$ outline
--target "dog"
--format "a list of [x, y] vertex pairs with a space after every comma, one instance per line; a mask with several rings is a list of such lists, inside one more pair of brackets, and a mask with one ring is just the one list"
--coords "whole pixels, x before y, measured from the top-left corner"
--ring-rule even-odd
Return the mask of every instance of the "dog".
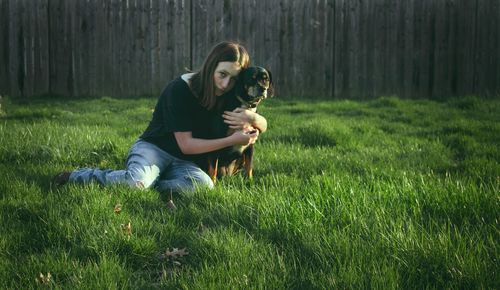
[[[272, 75], [270, 71], [262, 67], [252, 66], [241, 71], [236, 82], [233, 94], [226, 95], [223, 103], [224, 105], [211, 122], [211, 135], [215, 138], [220, 138], [228, 136], [236, 132], [226, 124], [221, 116], [221, 111], [231, 111], [240, 107], [246, 109], [256, 110], [260, 102], [274, 94]], [[214, 182], [220, 177], [233, 175], [244, 168], [247, 177], [251, 179], [253, 176], [253, 161], [254, 145], [245, 145], [247, 146], [236, 145], [225, 148], [208, 154], [206, 172]], [[255, 133], [254, 130], [248, 133]]]

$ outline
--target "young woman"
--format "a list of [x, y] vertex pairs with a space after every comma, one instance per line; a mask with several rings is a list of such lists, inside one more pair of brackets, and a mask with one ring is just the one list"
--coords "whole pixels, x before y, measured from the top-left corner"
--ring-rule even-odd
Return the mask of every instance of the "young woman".
[[206, 130], [206, 121], [213, 109], [219, 106], [224, 94], [231, 90], [241, 69], [248, 67], [250, 62], [247, 50], [240, 44], [233, 42], [223, 42], [216, 45], [210, 52], [199, 71], [182, 75], [169, 83], [159, 98], [149, 125], [145, 131], [133, 145], [128, 154], [125, 170], [105, 170], [86, 168], [58, 174], [53, 181], [55, 185], [62, 185], [68, 182], [83, 183], [97, 182], [102, 185], [123, 184], [138, 188], [148, 188], [153, 187], [161, 191], [178, 191], [192, 190], [197, 186], [214, 187], [213, 183], [207, 174], [196, 165], [196, 161], [206, 153], [234, 145], [246, 145], [256, 142], [258, 135], [266, 130], [267, 122], [265, 118], [249, 110], [236, 109], [232, 112], [224, 112], [224, 120], [229, 126], [238, 130], [230, 136], [218, 139], [199, 139], [192, 133]]

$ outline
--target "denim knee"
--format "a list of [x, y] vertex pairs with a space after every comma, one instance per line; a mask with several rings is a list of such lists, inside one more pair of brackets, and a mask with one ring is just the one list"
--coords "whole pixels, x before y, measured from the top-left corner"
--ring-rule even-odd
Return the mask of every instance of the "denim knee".
[[149, 188], [153, 186], [158, 179], [160, 175], [160, 169], [156, 166], [143, 166], [141, 167], [133, 167], [128, 169], [128, 174], [130, 178], [130, 182], [129, 183], [131, 187], [142, 189]]
[[209, 176], [200, 170], [200, 171], [193, 171], [182, 175], [178, 174], [175, 178], [171, 177], [170, 179], [163, 179], [159, 180], [156, 184], [156, 188], [160, 191], [165, 192], [175, 191], [180, 192], [193, 191], [199, 188], [206, 188], [211, 189], [215, 186]]
[[212, 180], [207, 174], [200, 170], [200, 172], [196, 172], [191, 174], [190, 178], [192, 183], [193, 183], [193, 187], [204, 187], [210, 189], [214, 188], [214, 184]]

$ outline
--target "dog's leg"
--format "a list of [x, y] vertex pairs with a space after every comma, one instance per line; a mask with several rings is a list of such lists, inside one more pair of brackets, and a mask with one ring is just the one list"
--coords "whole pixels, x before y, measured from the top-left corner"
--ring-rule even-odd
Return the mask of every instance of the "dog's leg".
[[208, 160], [208, 174], [214, 183], [215, 184], [217, 179], [218, 163], [218, 158], [216, 157], [209, 157]]
[[243, 167], [245, 168], [246, 176], [251, 179], [253, 178], [253, 154], [254, 150], [253, 145], [250, 145], [243, 153]]

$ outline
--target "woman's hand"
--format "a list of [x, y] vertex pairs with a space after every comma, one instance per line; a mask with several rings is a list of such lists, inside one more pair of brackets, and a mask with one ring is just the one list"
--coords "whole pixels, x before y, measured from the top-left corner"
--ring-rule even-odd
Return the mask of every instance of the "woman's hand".
[[258, 138], [259, 132], [258, 130], [252, 127], [248, 127], [243, 130], [239, 130], [232, 134], [231, 137], [232, 138], [235, 145], [241, 145], [245, 146], [247, 145], [254, 144]]
[[261, 116], [255, 112], [249, 109], [237, 108], [232, 111], [225, 111], [223, 115], [224, 121], [232, 129], [239, 130], [243, 130], [250, 127], [256, 127], [260, 132], [264, 132], [267, 128], [267, 121]]
[[255, 117], [256, 113], [249, 110], [240, 108], [236, 108], [235, 110], [231, 111], [225, 111], [223, 115], [224, 121], [227, 125], [228, 124], [231, 129], [240, 130], [241, 130], [252, 125], [255, 120]]

